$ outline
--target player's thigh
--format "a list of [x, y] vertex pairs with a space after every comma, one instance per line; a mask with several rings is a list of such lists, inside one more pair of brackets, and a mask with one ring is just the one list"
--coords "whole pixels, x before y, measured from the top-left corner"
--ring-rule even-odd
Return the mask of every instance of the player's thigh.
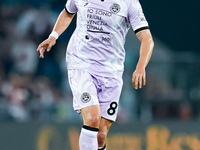
[[82, 112], [80, 110], [87, 107], [94, 105], [99, 105], [99, 102], [97, 96], [97, 91], [96, 86], [95, 86], [93, 77], [86, 71], [80, 70], [68, 70], [68, 74], [69, 82], [72, 92], [73, 96], [73, 104], [74, 110], [78, 112], [78, 113]]
[[105, 118], [101, 117], [99, 129], [100, 133], [101, 131], [106, 133], [107, 134], [113, 122], [114, 121], [109, 120]]

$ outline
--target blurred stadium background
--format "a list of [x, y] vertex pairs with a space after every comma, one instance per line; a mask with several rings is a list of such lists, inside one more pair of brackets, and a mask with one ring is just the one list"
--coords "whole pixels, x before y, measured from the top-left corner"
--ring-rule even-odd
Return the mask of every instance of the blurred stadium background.
[[[199, 29], [198, 28], [200, 11], [199, 10], [200, 2], [196, 0], [190, 1], [185, 0], [165, 1], [154, 0], [150, 1], [140, 0], [153, 35], [155, 43], [155, 49], [150, 63], [147, 68], [147, 85], [142, 89], [137, 91], [132, 88], [131, 77], [136, 65], [139, 54], [139, 43], [131, 29], [127, 36], [126, 46], [126, 56], [124, 77], [124, 84], [120, 102], [120, 108], [117, 122], [112, 127], [107, 141], [108, 145], [108, 149], [123, 150], [200, 150], [200, 77]], [[72, 97], [67, 78], [67, 71], [65, 61], [65, 52], [68, 41], [75, 27], [75, 18], [67, 30], [59, 39], [56, 44], [50, 52], [45, 54], [45, 59], [39, 59], [36, 49], [38, 44], [49, 36], [59, 12], [63, 9], [66, 2], [65, 0], [45, 0], [41, 1], [37, 0], [0, 0], [0, 150], [78, 150], [78, 136], [82, 122], [81, 117], [74, 112], [72, 106]]]

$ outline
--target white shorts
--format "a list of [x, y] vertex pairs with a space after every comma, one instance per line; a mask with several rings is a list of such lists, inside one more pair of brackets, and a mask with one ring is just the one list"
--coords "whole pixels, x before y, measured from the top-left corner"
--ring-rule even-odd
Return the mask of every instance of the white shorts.
[[74, 110], [80, 113], [80, 110], [83, 108], [94, 105], [99, 105], [100, 107], [101, 112], [101, 116], [109, 120], [115, 121], [117, 116], [118, 108], [118, 104], [120, 96], [123, 83], [122, 79], [118, 79], [107, 77], [103, 77], [95, 75], [92, 75], [86, 71], [82, 70], [73, 70], [69, 69], [68, 72], [69, 83], [73, 94], [73, 104]]

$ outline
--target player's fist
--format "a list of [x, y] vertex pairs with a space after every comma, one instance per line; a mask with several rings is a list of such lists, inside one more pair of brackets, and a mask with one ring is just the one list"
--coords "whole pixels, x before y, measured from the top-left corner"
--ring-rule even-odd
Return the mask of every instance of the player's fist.
[[47, 52], [51, 50], [52, 46], [54, 46], [56, 43], [56, 38], [52, 36], [49, 37], [49, 38], [44, 41], [38, 46], [37, 50], [40, 54], [39, 58], [40, 56], [40, 58], [44, 58], [44, 53], [47, 49]]
[[141, 88], [143, 87], [141, 86], [146, 84], [146, 74], [145, 69], [136, 69], [133, 74], [132, 77], [132, 83], [134, 88], [137, 89], [139, 88], [137, 87]]

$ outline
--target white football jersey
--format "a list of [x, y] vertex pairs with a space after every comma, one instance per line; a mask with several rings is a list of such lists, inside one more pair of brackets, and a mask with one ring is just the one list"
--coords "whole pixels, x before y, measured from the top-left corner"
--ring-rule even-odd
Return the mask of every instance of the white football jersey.
[[144, 29], [148, 29], [148, 24], [143, 13], [142, 8], [138, 0], [68, 0], [66, 4], [65, 8], [68, 13], [73, 14], [77, 13], [77, 21], [76, 28], [69, 42], [67, 49], [67, 57], [66, 57], [68, 69], [83, 69], [88, 71], [89, 73], [101, 76], [118, 78], [122, 77], [124, 69], [125, 49], [124, 51], [125, 37], [130, 27], [132, 27], [135, 33], [139, 31]]

